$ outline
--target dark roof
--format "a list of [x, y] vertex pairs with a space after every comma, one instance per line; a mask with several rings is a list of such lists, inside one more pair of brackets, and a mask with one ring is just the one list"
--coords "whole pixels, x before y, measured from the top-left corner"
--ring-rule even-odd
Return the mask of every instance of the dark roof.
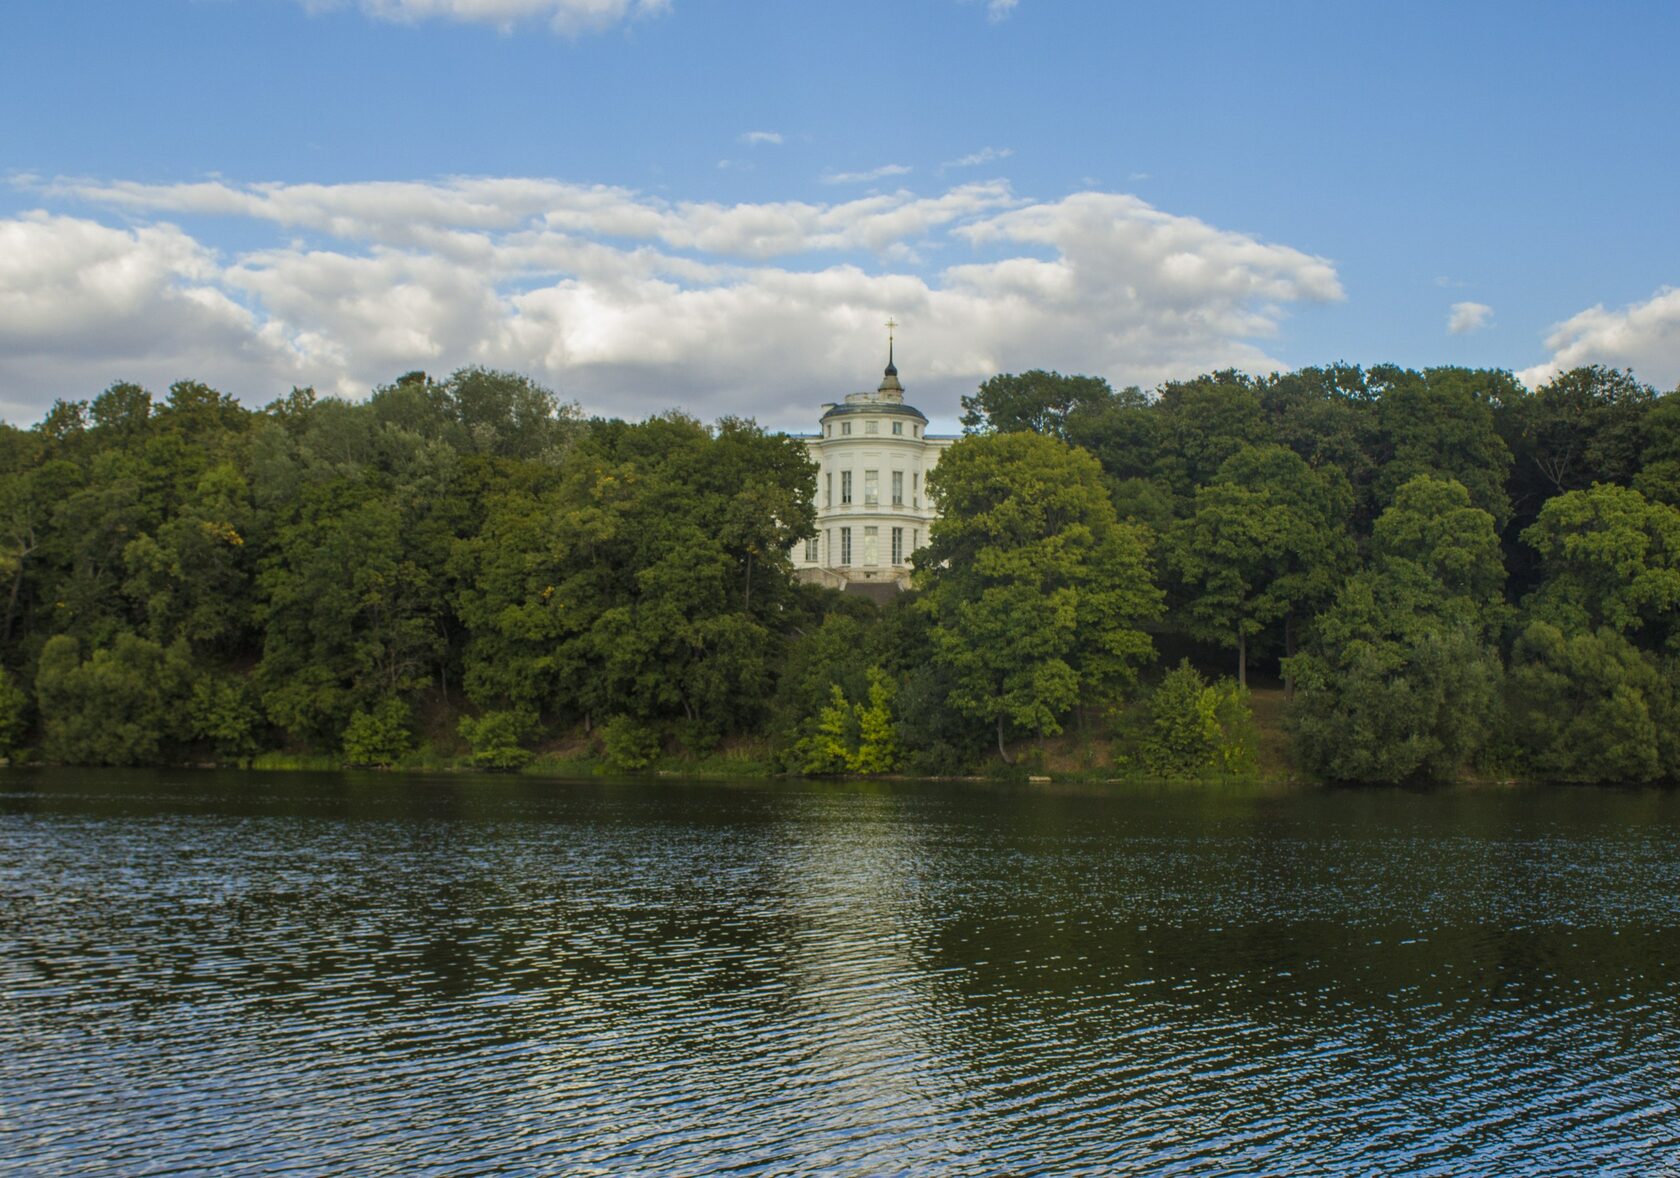
[[871, 414], [912, 417], [925, 423], [929, 420], [917, 409], [911, 406], [899, 403], [866, 403], [864, 404], [837, 404], [823, 414], [821, 420], [827, 420], [841, 416]]

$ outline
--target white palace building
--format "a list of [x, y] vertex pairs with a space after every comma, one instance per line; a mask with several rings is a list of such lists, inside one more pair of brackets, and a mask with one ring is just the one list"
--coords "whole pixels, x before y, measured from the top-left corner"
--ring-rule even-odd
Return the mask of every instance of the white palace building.
[[848, 395], [841, 404], [823, 404], [819, 434], [803, 436], [817, 467], [817, 537], [794, 546], [793, 561], [796, 574], [805, 580], [879, 596], [908, 586], [912, 554], [927, 543], [930, 525], [937, 517], [926, 491], [926, 480], [944, 450], [957, 440], [955, 436], [927, 434], [927, 417], [905, 401], [889, 342], [889, 361], [878, 389]]

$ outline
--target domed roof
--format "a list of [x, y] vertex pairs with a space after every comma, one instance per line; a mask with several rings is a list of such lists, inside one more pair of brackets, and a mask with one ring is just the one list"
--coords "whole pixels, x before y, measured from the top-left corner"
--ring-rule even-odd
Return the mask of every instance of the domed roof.
[[[820, 420], [827, 420], [838, 416], [856, 414], [881, 414], [912, 417], [926, 423], [928, 419], [917, 409], [903, 403], [904, 389], [900, 381], [894, 358], [894, 341], [889, 334], [889, 357], [881, 383], [875, 391], [848, 394], [844, 404], [827, 406]], [[889, 328], [897, 326], [889, 321]]]

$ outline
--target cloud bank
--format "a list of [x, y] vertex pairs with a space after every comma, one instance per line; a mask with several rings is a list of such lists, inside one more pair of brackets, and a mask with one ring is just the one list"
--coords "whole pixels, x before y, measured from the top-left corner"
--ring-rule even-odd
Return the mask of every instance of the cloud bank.
[[1553, 353], [1547, 360], [1516, 374], [1532, 389], [1564, 370], [1590, 364], [1633, 369], [1636, 375], [1664, 390], [1680, 384], [1680, 288], [1664, 287], [1647, 300], [1616, 310], [1607, 310], [1601, 305], [1593, 306], [1552, 327], [1544, 343]]
[[[1292, 307], [1343, 298], [1334, 266], [1323, 258], [1159, 210], [1133, 196], [1085, 191], [1052, 201], [1025, 200], [1002, 181], [956, 186], [929, 196], [903, 191], [842, 201], [726, 204], [666, 201], [630, 189], [527, 178], [461, 178], [397, 183], [306, 184], [26, 182], [45, 207], [0, 223], [0, 410], [11, 421], [34, 421], [54, 396], [88, 398], [119, 378], [160, 389], [183, 376], [206, 380], [257, 404], [299, 383], [354, 398], [414, 367], [440, 373], [470, 363], [525, 371], [597, 411], [632, 416], [680, 405], [706, 417], [740, 412], [777, 426], [805, 427], [817, 404], [878, 380], [886, 317], [901, 321], [899, 361], [914, 404], [954, 417], [957, 397], [994, 372], [1044, 365], [1145, 385], [1218, 367], [1276, 368], [1263, 346]], [[218, 250], [212, 235], [221, 224], [268, 243], [234, 252]]]

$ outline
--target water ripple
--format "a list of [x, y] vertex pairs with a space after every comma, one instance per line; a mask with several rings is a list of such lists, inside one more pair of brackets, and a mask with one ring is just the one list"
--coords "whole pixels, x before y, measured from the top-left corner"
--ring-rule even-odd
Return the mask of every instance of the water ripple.
[[0, 789], [0, 1168], [49, 1173], [694, 1173], [1655, 1174], [1680, 1157], [1679, 803], [1666, 795], [1566, 792], [1478, 797], [1381, 793], [1248, 799], [1059, 796], [938, 787], [857, 790], [146, 774], [12, 774]]

